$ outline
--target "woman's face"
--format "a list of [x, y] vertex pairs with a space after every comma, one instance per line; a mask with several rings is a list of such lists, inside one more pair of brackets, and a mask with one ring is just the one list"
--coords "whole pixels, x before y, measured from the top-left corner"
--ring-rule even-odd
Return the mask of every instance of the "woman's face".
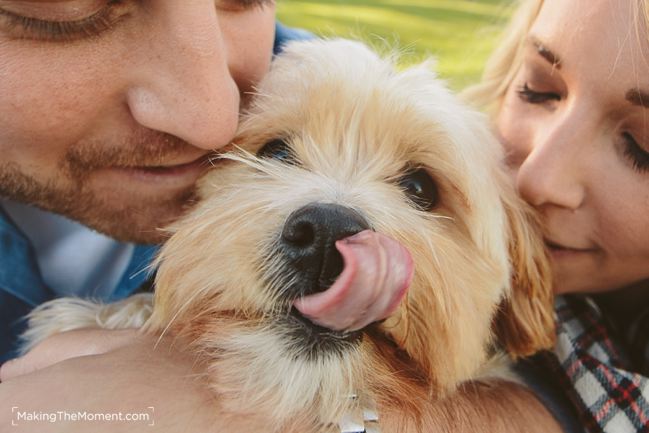
[[508, 151], [508, 160], [514, 169], [517, 187], [522, 197], [538, 210], [546, 227], [546, 242], [551, 251], [558, 293], [603, 291], [624, 287], [649, 278], [649, 34], [642, 18], [642, 10], [637, 20], [631, 0], [546, 0], [529, 34], [521, 67], [507, 92], [497, 119], [497, 128]]

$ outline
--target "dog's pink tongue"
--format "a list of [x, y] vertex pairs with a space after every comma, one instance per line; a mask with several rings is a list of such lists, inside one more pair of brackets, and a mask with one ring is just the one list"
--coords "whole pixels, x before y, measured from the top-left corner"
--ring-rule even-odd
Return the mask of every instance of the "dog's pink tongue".
[[352, 331], [360, 329], [375, 321], [385, 319], [395, 310], [407, 291], [412, 279], [414, 267], [411, 256], [407, 249], [395, 240], [379, 233], [367, 230], [350, 237], [337, 241], [336, 246], [344, 260], [344, 269], [332, 286], [325, 291], [298, 299], [294, 303], [295, 308], [302, 314], [318, 325], [332, 329]]

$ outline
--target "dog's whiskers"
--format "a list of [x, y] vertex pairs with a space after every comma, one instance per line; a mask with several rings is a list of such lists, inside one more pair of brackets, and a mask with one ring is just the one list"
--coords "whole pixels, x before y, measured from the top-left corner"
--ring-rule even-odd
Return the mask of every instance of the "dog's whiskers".
[[202, 295], [204, 291], [208, 291], [209, 288], [204, 287], [198, 290], [197, 290], [180, 306], [163, 329], [159, 336], [154, 345], [154, 349], [156, 349], [158, 345], [166, 334], [170, 328], [175, 322], [180, 315], [185, 312], [186, 308], [200, 295]]
[[[298, 277], [292, 273], [288, 273], [280, 259], [272, 259], [266, 261], [262, 269], [263, 274], [267, 276], [268, 281], [266, 290], [272, 294], [273, 300], [271, 304], [273, 306], [272, 311], [275, 314], [289, 315], [294, 297], [291, 297], [290, 290], [298, 283]], [[300, 293], [299, 297], [303, 296]]]

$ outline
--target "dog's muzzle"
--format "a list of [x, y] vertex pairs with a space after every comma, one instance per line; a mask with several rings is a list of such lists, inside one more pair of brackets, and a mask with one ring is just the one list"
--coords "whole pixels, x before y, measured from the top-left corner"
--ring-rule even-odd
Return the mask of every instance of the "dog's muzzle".
[[297, 210], [289, 216], [282, 230], [280, 241], [280, 249], [292, 274], [297, 277], [296, 292], [290, 295], [303, 296], [323, 291], [329, 288], [341, 273], [344, 265], [342, 257], [335, 246], [336, 241], [343, 239], [370, 228], [366, 220], [357, 212], [349, 208], [335, 204], [312, 203]]

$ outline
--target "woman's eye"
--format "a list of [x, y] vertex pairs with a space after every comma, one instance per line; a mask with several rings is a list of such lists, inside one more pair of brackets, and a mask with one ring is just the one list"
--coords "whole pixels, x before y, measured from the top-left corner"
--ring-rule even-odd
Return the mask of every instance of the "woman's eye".
[[622, 135], [624, 142], [624, 153], [630, 160], [634, 168], [639, 172], [649, 172], [649, 152], [648, 152], [640, 146], [631, 133], [625, 132]]
[[[10, 35], [19, 39], [41, 40], [53, 42], [64, 41], [70, 41], [99, 36], [114, 26], [125, 14], [122, 6], [123, 0], [98, 1], [94, 8], [90, 8], [88, 13], [80, 14], [79, 10], [75, 9], [74, 18], [69, 20], [56, 20], [37, 18], [37, 12], [31, 12], [29, 16], [20, 14], [17, 10], [9, 10], [7, 6], [0, 8], [0, 28], [4, 27]], [[43, 16], [62, 15], [51, 9], [58, 7], [63, 8], [62, 5], [43, 3], [40, 7]], [[4, 3], [0, 2], [0, 7]]]
[[272, 159], [291, 164], [296, 164], [296, 159], [289, 145], [282, 139], [275, 139], [265, 144], [257, 153], [257, 157], [264, 159]]
[[517, 93], [520, 99], [528, 103], [535, 104], [539, 104], [551, 101], [561, 101], [561, 95], [557, 93], [549, 92], [540, 92], [536, 91], [529, 87], [528, 83], [525, 83], [517, 89]]
[[419, 208], [424, 211], [429, 211], [433, 209], [438, 205], [439, 199], [439, 194], [437, 186], [435, 182], [424, 168], [417, 168], [407, 174], [400, 179], [398, 183], [410, 200]]

